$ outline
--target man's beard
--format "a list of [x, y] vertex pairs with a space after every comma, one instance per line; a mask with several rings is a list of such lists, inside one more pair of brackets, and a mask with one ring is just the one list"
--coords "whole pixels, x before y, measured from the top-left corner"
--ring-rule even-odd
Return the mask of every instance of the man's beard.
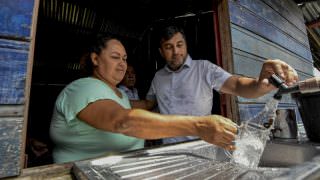
[[[170, 64], [169, 67], [170, 69], [175, 71], [181, 68], [185, 62], [186, 61], [186, 57], [183, 57], [181, 61], [180, 62], [180, 58], [179, 60], [175, 59], [171, 62], [174, 62]], [[177, 62], [178, 60], [179, 64], [175, 63], [176, 62]]]

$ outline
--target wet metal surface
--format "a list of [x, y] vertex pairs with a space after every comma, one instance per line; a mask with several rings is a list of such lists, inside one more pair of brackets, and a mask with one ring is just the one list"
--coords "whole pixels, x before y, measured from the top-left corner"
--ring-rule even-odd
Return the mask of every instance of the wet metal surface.
[[120, 155], [116, 155], [84, 161], [78, 162], [75, 163], [74, 170], [76, 177], [83, 179], [191, 179], [247, 179], [250, 177], [256, 179], [271, 179], [279, 176], [291, 169], [287, 168], [276, 168], [266, 167], [255, 169], [251, 169], [244, 167], [237, 166], [228, 162], [223, 150], [214, 146], [201, 141], [192, 142], [146, 150], [137, 151]]
[[260, 161], [260, 166], [275, 167], [286, 167], [298, 165], [305, 162], [310, 161], [315, 157], [320, 155], [320, 146], [314, 145], [307, 143], [297, 143], [287, 142], [283, 141], [285, 142], [269, 142], [264, 151], [263, 155]]

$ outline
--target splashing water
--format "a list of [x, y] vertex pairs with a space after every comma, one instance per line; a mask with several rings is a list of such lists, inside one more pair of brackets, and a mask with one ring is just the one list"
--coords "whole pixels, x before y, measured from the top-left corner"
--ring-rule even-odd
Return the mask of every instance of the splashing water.
[[[254, 123], [256, 123], [260, 125], [263, 125], [264, 121], [271, 119], [274, 120], [276, 116], [276, 112], [279, 102], [279, 100], [273, 98], [267, 102], [262, 110], [256, 115], [251, 119], [250, 118], [249, 122]], [[272, 127], [271, 125], [270, 127]]]
[[[276, 116], [276, 110], [279, 102], [280, 101], [272, 98], [271, 100], [267, 102], [264, 108], [256, 115], [248, 121], [243, 123], [240, 127], [240, 133], [235, 142], [237, 149], [232, 153], [231, 162], [242, 165], [247, 167], [254, 168], [258, 167], [259, 162], [269, 136], [271, 128], [270, 127], [273, 127], [273, 123]], [[263, 123], [267, 120], [271, 120], [272, 125], [267, 129], [263, 127]]]
[[252, 126], [244, 125], [249, 127], [243, 127], [241, 131], [242, 131], [235, 144], [237, 148], [234, 152], [233, 152], [231, 161], [237, 164], [244, 165], [244, 166], [252, 168], [256, 168], [258, 165], [266, 143], [266, 141], [268, 137], [268, 130], [264, 129], [260, 129]]
[[237, 163], [238, 164], [244, 165], [244, 166], [253, 168], [258, 166], [259, 161], [264, 148], [264, 145], [259, 139], [248, 136], [248, 137], [241, 139], [236, 143], [236, 145], [239, 150], [235, 151], [233, 154], [233, 162]]

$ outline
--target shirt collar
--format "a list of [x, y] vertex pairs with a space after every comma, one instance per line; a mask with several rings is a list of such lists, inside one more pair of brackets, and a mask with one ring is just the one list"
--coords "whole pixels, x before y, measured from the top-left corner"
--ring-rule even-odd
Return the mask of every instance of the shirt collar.
[[165, 70], [169, 72], [179, 72], [183, 69], [185, 68], [189, 68], [190, 67], [192, 62], [192, 57], [191, 59], [190, 55], [187, 55], [186, 61], [184, 63], [178, 70], [174, 71], [169, 68], [167, 64], [165, 67]]
[[123, 85], [119, 85], [119, 88], [125, 91], [130, 91], [130, 89]]

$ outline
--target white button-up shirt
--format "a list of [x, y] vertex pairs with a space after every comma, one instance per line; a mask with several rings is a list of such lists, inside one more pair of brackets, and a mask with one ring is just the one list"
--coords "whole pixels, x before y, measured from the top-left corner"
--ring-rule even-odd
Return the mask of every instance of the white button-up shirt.
[[161, 114], [191, 115], [202, 116], [211, 114], [213, 102], [213, 88], [218, 92], [224, 83], [231, 75], [220, 67], [206, 60], [192, 60], [189, 55], [182, 67], [176, 71], [171, 70], [166, 66], [157, 72], [152, 82], [146, 98], [152, 100], [156, 100]]

